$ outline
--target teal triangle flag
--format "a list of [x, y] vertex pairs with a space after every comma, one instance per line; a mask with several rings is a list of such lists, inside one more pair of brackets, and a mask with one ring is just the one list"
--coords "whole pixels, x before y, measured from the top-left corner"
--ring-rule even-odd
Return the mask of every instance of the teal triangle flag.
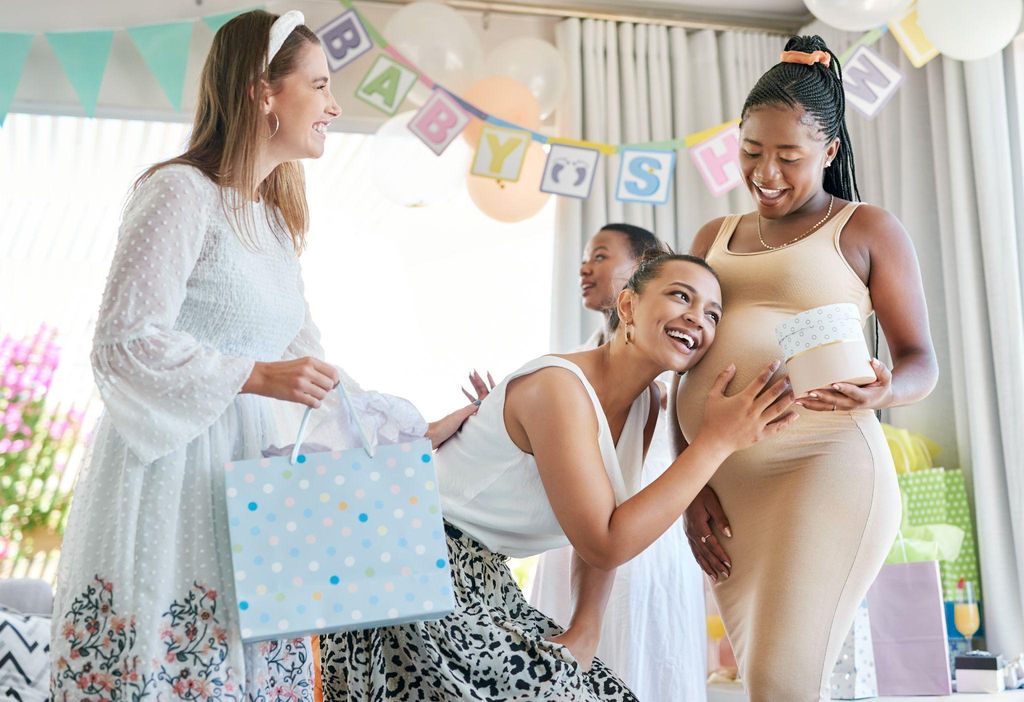
[[135, 27], [127, 30], [150, 70], [156, 78], [175, 111], [181, 109], [183, 87], [189, 56], [189, 51], [194, 22], [175, 22], [164, 24]]
[[215, 33], [225, 24], [239, 15], [255, 9], [261, 9], [258, 7], [252, 7], [244, 9], [205, 17], [202, 19], [208, 27]]
[[0, 33], [0, 126], [3, 125], [6, 115], [13, 101], [14, 95], [18, 87], [33, 37], [32, 34]]
[[84, 31], [82, 32], [68, 32], [46, 33], [46, 37], [54, 50], [60, 63], [73, 86], [88, 116], [94, 116], [100, 88], [108, 60], [113, 37], [113, 31]]

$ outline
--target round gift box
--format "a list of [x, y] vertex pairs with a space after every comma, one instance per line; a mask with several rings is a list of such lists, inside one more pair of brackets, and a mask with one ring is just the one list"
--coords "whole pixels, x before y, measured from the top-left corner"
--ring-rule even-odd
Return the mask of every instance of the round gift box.
[[847, 302], [810, 309], [777, 324], [776, 335], [786, 361], [787, 370], [794, 393], [800, 397], [815, 389], [824, 388], [839, 382], [861, 385], [873, 382], [876, 377], [870, 363], [871, 358], [864, 338], [859, 312], [856, 306]]

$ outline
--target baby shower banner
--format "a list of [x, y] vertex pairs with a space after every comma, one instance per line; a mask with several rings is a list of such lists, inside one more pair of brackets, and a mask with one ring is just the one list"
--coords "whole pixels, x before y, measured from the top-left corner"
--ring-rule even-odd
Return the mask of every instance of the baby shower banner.
[[[487, 112], [465, 97], [434, 80], [399, 51], [347, 0], [339, 0], [344, 11], [315, 31], [323, 43], [331, 72], [341, 71], [376, 49], [377, 54], [355, 90], [355, 98], [392, 117], [417, 85], [431, 92], [407, 126], [438, 157], [468, 128], [480, 129], [470, 173], [504, 182], [518, 182], [531, 142], [543, 145], [547, 160], [537, 188], [543, 192], [576, 199], [589, 198], [598, 165], [603, 157], [619, 158], [615, 196], [621, 201], [660, 204], [668, 201], [678, 161], [677, 153], [685, 149], [711, 195], [718, 197], [740, 185], [738, 119], [677, 138], [634, 143], [610, 143], [564, 138], [511, 122]], [[0, 33], [0, 128], [11, 106], [33, 43], [45, 40], [65, 72], [87, 116], [94, 116], [115, 32], [125, 31], [174, 111], [181, 111], [184, 81], [194, 29], [201, 22], [213, 33], [234, 17], [249, 9], [178, 21], [123, 28], [41, 33]], [[848, 103], [868, 119], [874, 118], [898, 90], [904, 77], [899, 69], [870, 48], [889, 30], [915, 67], [921, 67], [939, 53], [917, 23], [917, 10], [913, 8], [887, 25], [867, 32], [841, 54]]]

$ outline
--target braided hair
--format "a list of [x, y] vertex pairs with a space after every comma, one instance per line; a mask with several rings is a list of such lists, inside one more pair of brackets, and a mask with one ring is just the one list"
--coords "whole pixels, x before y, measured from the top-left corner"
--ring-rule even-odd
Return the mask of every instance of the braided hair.
[[798, 63], [780, 62], [763, 74], [749, 94], [742, 108], [741, 116], [744, 120], [750, 110], [765, 106], [801, 107], [816, 123], [828, 142], [839, 137], [839, 150], [832, 164], [824, 170], [823, 190], [837, 197], [852, 201], [860, 201], [856, 178], [853, 152], [845, 120], [845, 95], [840, 61], [819, 35], [808, 36], [794, 36], [789, 39], [784, 50], [811, 53], [819, 50], [828, 53], [831, 59], [828, 68], [820, 63], [809, 65]]

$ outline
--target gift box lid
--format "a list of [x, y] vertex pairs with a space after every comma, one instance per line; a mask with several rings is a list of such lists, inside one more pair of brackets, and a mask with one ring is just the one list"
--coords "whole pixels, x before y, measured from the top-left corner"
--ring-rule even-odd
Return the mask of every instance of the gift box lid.
[[999, 657], [986, 653], [976, 653], [955, 656], [955, 668], [958, 670], [998, 670], [1006, 664]]
[[776, 338], [787, 359], [807, 349], [841, 341], [850, 341], [863, 340], [863, 332], [859, 309], [853, 303], [839, 303], [814, 308], [797, 314], [778, 323], [775, 328]]

